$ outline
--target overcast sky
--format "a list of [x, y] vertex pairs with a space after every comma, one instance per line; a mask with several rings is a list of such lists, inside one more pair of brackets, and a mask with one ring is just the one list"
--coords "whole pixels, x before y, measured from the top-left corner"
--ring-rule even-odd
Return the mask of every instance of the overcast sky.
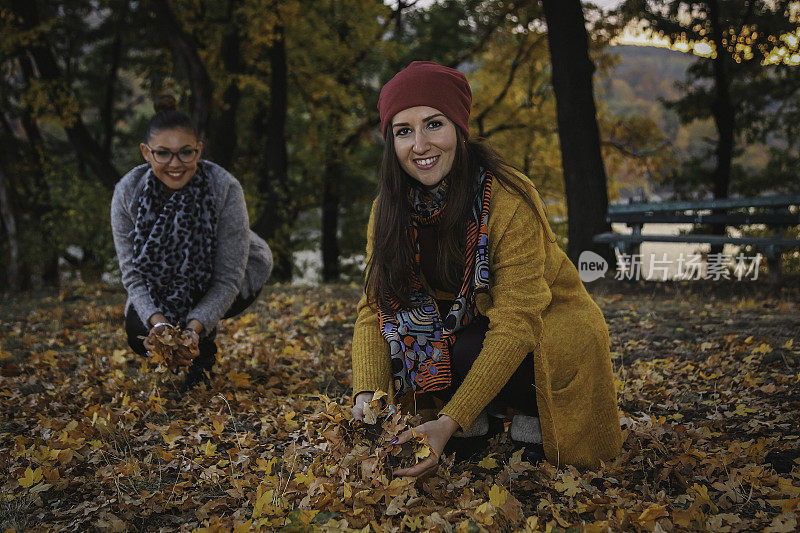
[[[624, 0], [592, 0], [595, 4], [602, 8], [607, 9], [615, 7], [620, 4]], [[433, 3], [436, 0], [420, 0], [417, 4], [423, 7], [427, 6]], [[396, 4], [396, 0], [386, 0], [385, 3], [391, 5]]]
[[622, 0], [593, 0], [595, 4], [604, 9], [614, 8], [622, 2]]

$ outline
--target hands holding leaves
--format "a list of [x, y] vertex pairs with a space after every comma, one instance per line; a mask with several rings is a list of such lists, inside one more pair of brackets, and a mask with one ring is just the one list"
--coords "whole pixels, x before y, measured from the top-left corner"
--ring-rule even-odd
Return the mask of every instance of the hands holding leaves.
[[[352, 417], [356, 420], [360, 421], [364, 421], [364, 413], [365, 409], [373, 399], [375, 393], [369, 392], [362, 392], [355, 396], [354, 405], [351, 410]], [[369, 423], [373, 424], [376, 422], [374, 421], [365, 423]]]
[[161, 364], [169, 368], [175, 368], [182, 365], [190, 365], [199, 353], [199, 337], [197, 332], [191, 328], [183, 330], [166, 322], [158, 322], [150, 331], [148, 335], [143, 341], [144, 347], [148, 350], [148, 354], [156, 363]]
[[453, 434], [459, 427], [457, 423], [446, 414], [439, 418], [425, 423], [405, 431], [394, 440], [392, 444], [402, 444], [418, 436], [423, 436], [430, 452], [428, 456], [423, 458], [416, 455], [423, 460], [412, 467], [397, 469], [392, 473], [396, 476], [422, 476], [435, 472], [445, 446]]
[[[398, 476], [422, 476], [435, 472], [445, 446], [452, 435], [458, 428], [458, 424], [446, 415], [432, 421], [403, 430], [393, 418], [399, 418], [393, 406], [387, 407], [388, 413], [383, 413], [383, 401], [387, 394], [381, 391], [376, 393], [368, 392], [361, 392], [356, 396], [351, 412], [354, 419], [363, 422], [367, 425], [377, 425], [382, 417], [385, 421], [381, 424], [384, 434], [387, 430], [397, 435], [388, 443], [393, 456], [409, 456], [413, 455], [413, 459], [419, 461], [415, 464], [394, 470], [393, 475]], [[413, 453], [404, 445], [412, 441], [423, 446], [414, 446]], [[409, 427], [404, 423], [402, 427]]]

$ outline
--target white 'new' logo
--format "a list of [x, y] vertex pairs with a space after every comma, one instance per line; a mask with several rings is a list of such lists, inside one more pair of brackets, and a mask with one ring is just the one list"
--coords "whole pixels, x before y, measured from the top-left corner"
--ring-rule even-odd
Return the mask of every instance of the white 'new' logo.
[[603, 257], [591, 251], [583, 251], [580, 255], [578, 261], [578, 270], [581, 280], [585, 283], [591, 282], [604, 276], [604, 275], [608, 269], [608, 263]]

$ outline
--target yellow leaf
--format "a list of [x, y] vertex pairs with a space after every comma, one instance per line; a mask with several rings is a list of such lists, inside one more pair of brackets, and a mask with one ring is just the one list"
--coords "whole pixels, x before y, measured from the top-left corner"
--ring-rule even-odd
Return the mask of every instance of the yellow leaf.
[[23, 476], [24, 477], [19, 478], [19, 484], [24, 488], [28, 488], [41, 481], [43, 477], [42, 468], [38, 466], [34, 471], [29, 467], [27, 467]]
[[488, 502], [484, 502], [476, 508], [474, 517], [476, 521], [488, 526], [492, 525], [494, 522], [494, 516], [496, 512], [492, 504]]
[[498, 461], [493, 457], [494, 453], [489, 455], [478, 462], [478, 466], [485, 469], [490, 469], [498, 467]]
[[607, 522], [603, 521], [600, 521], [592, 523], [584, 524], [582, 528], [582, 533], [606, 533], [611, 530]]
[[707, 504], [713, 513], [717, 513], [718, 509], [716, 505], [712, 502], [708, 493], [708, 488], [704, 485], [695, 483], [687, 492], [690, 496], [694, 497], [696, 501], [700, 504]]
[[773, 351], [773, 349], [765, 343], [764, 342], [750, 352], [753, 354], [759, 353], [761, 354], [765, 354], [769, 353]]
[[790, 512], [796, 508], [800, 511], [800, 497], [796, 498], [786, 499], [769, 499], [766, 501], [772, 505], [772, 506], [781, 508], [781, 512], [785, 514]]
[[800, 496], [800, 487], [794, 486], [791, 480], [783, 477], [778, 477], [778, 486], [781, 491], [791, 497]]
[[274, 492], [272, 489], [268, 490], [264, 490], [264, 485], [259, 485], [257, 491], [257, 495], [253, 510], [252, 518], [259, 518], [263, 516], [269, 516], [274, 509], [272, 504], [274, 496]]
[[374, 394], [372, 399], [370, 403], [379, 401], [380, 400], [388, 396], [389, 395], [385, 392], [381, 390], [377, 390]]
[[555, 489], [569, 497], [575, 496], [577, 494], [582, 491], [579, 484], [579, 481], [570, 474], [564, 474], [562, 479], [554, 483], [554, 487]]
[[533, 465], [526, 461], [523, 461], [522, 458], [523, 449], [519, 449], [511, 455], [509, 461], [509, 465], [514, 472], [519, 472], [527, 469], [531, 469]]
[[300, 521], [305, 524], [309, 525], [319, 512], [320, 511], [314, 510], [308, 510], [304, 509], [300, 511]]
[[211, 441], [207, 441], [205, 447], [203, 451], [204, 454], [209, 457], [212, 456], [216, 454], [217, 445], [213, 444], [211, 444]]
[[489, 491], [489, 500], [492, 505], [499, 508], [503, 506], [507, 500], [508, 496], [508, 492], [504, 489], [496, 484], [493, 484]]
[[418, 462], [419, 460], [424, 459], [430, 456], [430, 450], [429, 446], [425, 445], [419, 449], [415, 452], [415, 458], [416, 458]]
[[298, 484], [302, 484], [308, 486], [312, 485], [311, 484], [316, 478], [311, 468], [310, 468], [304, 473], [300, 473], [295, 476], [295, 480]]
[[247, 533], [250, 531], [252, 524], [252, 519], [251, 519], [241, 524], [240, 524], [233, 529], [233, 533]]
[[646, 510], [642, 512], [638, 519], [641, 522], [649, 522], [662, 517], [668, 516], [665, 506], [657, 504], [651, 504]]
[[112, 354], [111, 358], [112, 362], [118, 365], [122, 365], [122, 364], [126, 363], [127, 359], [126, 354], [128, 353], [127, 350], [121, 349], [115, 349]]
[[784, 349], [791, 350], [793, 346], [793, 340], [795, 339], [789, 339], [783, 346]]
[[226, 375], [229, 381], [236, 387], [246, 387], [250, 385], [250, 377], [248, 373], [244, 372], [238, 372], [235, 370], [230, 370]]

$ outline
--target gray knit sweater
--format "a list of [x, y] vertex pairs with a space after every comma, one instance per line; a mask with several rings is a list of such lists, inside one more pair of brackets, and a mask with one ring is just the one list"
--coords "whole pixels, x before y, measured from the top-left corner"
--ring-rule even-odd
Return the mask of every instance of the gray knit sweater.
[[[218, 219], [216, 231], [217, 237], [217, 247], [211, 284], [205, 295], [189, 313], [185, 321], [195, 319], [203, 324], [205, 333], [212, 331], [240, 292], [244, 298], [261, 288], [272, 270], [272, 254], [266, 242], [249, 229], [248, 215], [241, 185], [233, 176], [220, 166], [205, 160], [200, 160], [198, 164], [209, 178], [209, 185], [216, 201]], [[132, 305], [144, 324], [154, 314], [160, 312], [149, 295], [145, 281], [133, 265], [133, 235], [137, 212], [138, 199], [144, 187], [149, 164], [143, 164], [129, 171], [116, 185], [111, 206], [111, 225], [123, 283], [128, 295], [126, 312]]]

